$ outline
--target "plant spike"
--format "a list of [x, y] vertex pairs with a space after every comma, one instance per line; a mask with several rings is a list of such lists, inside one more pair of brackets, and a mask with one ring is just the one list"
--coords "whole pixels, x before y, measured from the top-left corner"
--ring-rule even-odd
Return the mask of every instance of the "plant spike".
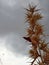
[[[31, 63], [30, 65], [49, 65], [49, 46], [48, 48], [49, 41], [47, 44], [46, 41], [42, 38], [39, 37], [43, 36], [41, 37], [48, 36], [44, 34], [43, 25], [38, 22], [38, 21], [42, 19], [44, 17], [40, 14], [42, 13], [37, 12], [41, 9], [36, 9], [36, 6], [31, 6], [29, 3], [29, 8], [26, 8], [26, 12], [27, 10], [26, 15], [26, 22], [29, 23], [29, 26], [27, 30], [27, 36], [26, 37], [22, 37], [27, 41], [30, 42], [31, 46], [31, 49], [29, 51], [30, 56], [29, 57], [33, 59], [34, 59]], [[33, 63], [37, 60], [36, 59], [40, 61], [36, 62], [39, 64], [35, 64]], [[37, 58], [40, 57], [40, 59]], [[41, 62], [40, 60], [41, 58]], [[43, 54], [42, 55], [42, 53], [43, 53]]]

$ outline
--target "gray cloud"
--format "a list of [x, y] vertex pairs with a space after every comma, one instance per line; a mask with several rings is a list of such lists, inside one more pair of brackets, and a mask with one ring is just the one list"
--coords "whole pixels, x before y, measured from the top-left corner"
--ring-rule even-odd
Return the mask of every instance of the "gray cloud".
[[[3, 34], [1, 33], [5, 34], [11, 32], [15, 32], [18, 31], [16, 32], [20, 31], [20, 32], [24, 30], [20, 30], [24, 28], [22, 27], [24, 22], [23, 23], [24, 19], [23, 21], [24, 17], [23, 10], [21, 10], [22, 8], [19, 9], [15, 11], [11, 11], [13, 10], [7, 12], [6, 10], [2, 10], [1, 9], [0, 16], [0, 34]], [[3, 13], [1, 12], [3, 11]], [[22, 18], [22, 16], [23, 16], [23, 17]]]
[[44, 14], [44, 18], [42, 22], [45, 26], [46, 30], [45, 32], [48, 34], [49, 34], [49, 0], [38, 0], [40, 1], [40, 5], [42, 9], [42, 13]]
[[[36, 2], [38, 2], [38, 0], [36, 1], [31, 1], [33, 0], [29, 1], [30, 0], [23, 1], [25, 0], [21, 1], [23, 0], [19, 1], [21, 0], [16, 0], [16, 4], [14, 7], [9, 7], [8, 5], [8, 1], [7, 3], [8, 0], [6, 2], [6, 0], [5, 1], [5, 2], [2, 0], [0, 0], [0, 3], [2, 2], [4, 3], [0, 4], [0, 29], [0, 34], [6, 34], [12, 32], [19, 32], [21, 34], [25, 33], [24, 32], [24, 24], [25, 26], [24, 22], [25, 14], [24, 15], [25, 11], [24, 13], [24, 7], [27, 7], [28, 3], [31, 2], [29, 3], [34, 2], [37, 4]], [[12, 3], [12, 0], [11, 1]], [[5, 5], [7, 6], [4, 6]], [[15, 1], [15, 0], [14, 0], [14, 1]]]
[[[25, 22], [25, 10], [24, 10], [24, 7], [27, 7], [29, 3], [31, 3], [34, 2], [35, 4], [38, 4], [39, 3], [38, 0], [35, 1], [34, 0], [26, 0], [25, 2], [24, 0], [16, 0], [16, 4], [15, 5], [12, 5], [11, 6], [8, 4], [8, 2], [7, 2], [8, 0], [7, 1], [6, 0], [4, 1], [2, 0], [3, 3], [1, 3], [1, 0], [0, 0], [0, 36], [5, 36], [6, 37], [6, 42], [5, 45], [8, 50], [11, 50], [12, 52], [17, 53], [17, 52], [24, 55], [27, 55], [28, 52], [27, 52], [30, 49], [28, 48], [29, 44], [27, 42], [24, 41], [24, 39], [21, 38], [23, 36], [23, 34], [25, 34], [26, 31], [25, 31], [26, 26], [24, 22]], [[18, 33], [19, 35], [15, 34]], [[5, 6], [5, 5], [7, 5]], [[7, 35], [7, 37], [6, 36]], [[12, 0], [11, 0], [12, 1]], [[15, 0], [14, 0], [15, 1]], [[6, 2], [6, 3], [5, 2]], [[20, 35], [20, 36], [19, 36]], [[21, 35], [22, 35], [22, 36]], [[20, 37], [21, 36], [21, 37]]]
[[29, 43], [23, 39], [20, 35], [16, 34], [12, 34], [14, 33], [10, 34], [6, 36], [6, 40], [5, 45], [8, 50], [10, 50], [16, 54], [18, 53], [24, 55], [28, 55], [28, 53], [30, 46], [29, 48]]
[[[44, 14], [44, 19], [43, 20], [41, 20], [41, 22], [42, 24], [45, 24], [45, 28], [46, 28], [46, 33], [48, 33], [49, 34], [49, 22], [48, 22], [49, 21], [49, 0], [39, 0], [39, 2], [38, 2], [38, 0], [34, 1], [34, 0], [32, 1], [32, 0], [30, 1], [30, 0], [29, 1], [27, 0], [25, 1], [24, 0], [22, 1], [22, 0], [20, 1], [18, 0], [16, 1], [17, 2], [15, 5], [12, 5], [11, 6], [9, 5], [8, 7], [6, 2], [6, 7], [4, 3], [1, 3], [1, 0], [0, 0], [0, 36], [6, 36], [7, 35], [6, 44], [5, 45], [7, 49], [11, 50], [12, 51], [16, 53], [17, 52], [21, 54], [27, 55], [27, 52], [29, 48], [28, 47], [29, 44], [26, 42], [19, 35], [16, 34], [17, 33], [23, 36], [25, 34], [26, 31], [25, 31], [26, 26], [24, 22], [25, 22], [25, 14], [24, 13], [25, 13], [24, 7], [27, 7], [28, 6], [28, 3], [32, 3], [33, 1], [35, 2], [35, 4], [39, 4], [40, 1], [40, 7], [41, 7], [43, 15]], [[16, 41], [18, 41], [16, 42]], [[3, 0], [2, 0], [3, 1]], [[6, 0], [5, 0], [6, 1]], [[39, 5], [38, 5], [39, 6]]]

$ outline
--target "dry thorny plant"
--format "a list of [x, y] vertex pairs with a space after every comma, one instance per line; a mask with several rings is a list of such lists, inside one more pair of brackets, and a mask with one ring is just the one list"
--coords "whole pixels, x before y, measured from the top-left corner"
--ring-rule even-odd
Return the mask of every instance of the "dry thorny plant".
[[[46, 39], [42, 39], [46, 36], [44, 33], [43, 25], [41, 23], [37, 22], [43, 18], [43, 17], [39, 11], [41, 9], [37, 9], [36, 6], [31, 6], [30, 4], [28, 9], [26, 9], [26, 22], [29, 23], [29, 27], [27, 29], [27, 36], [26, 37], [22, 37], [29, 42], [30, 42], [31, 46], [31, 49], [29, 51], [30, 56], [28, 56], [32, 59], [34, 59], [31, 63], [30, 61], [31, 65], [35, 65], [34, 62], [38, 59], [37, 65], [49, 65], [49, 45], [48, 47], [49, 43], [49, 41], [47, 44], [45, 40]], [[37, 58], [40, 57], [40, 59]], [[41, 62], [40, 60], [41, 58]]]

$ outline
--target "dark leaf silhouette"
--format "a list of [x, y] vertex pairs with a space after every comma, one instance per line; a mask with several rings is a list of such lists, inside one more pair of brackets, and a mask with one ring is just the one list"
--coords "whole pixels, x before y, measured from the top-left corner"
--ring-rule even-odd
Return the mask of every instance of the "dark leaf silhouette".
[[24, 39], [30, 42], [31, 42], [31, 39], [28, 37], [23, 37]]

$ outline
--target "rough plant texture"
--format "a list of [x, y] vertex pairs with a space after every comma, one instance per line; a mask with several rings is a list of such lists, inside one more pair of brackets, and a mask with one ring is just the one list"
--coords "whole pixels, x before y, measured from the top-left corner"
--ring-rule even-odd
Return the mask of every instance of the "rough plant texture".
[[[27, 29], [27, 33], [26, 37], [22, 37], [29, 42], [30, 42], [31, 48], [29, 51], [30, 56], [29, 56], [32, 60], [32, 62], [30, 62], [30, 65], [35, 65], [34, 63], [37, 59], [38, 61], [36, 65], [45, 65], [49, 65], [49, 46], [48, 48], [49, 42], [47, 43], [46, 44], [45, 37], [48, 36], [44, 34], [44, 30], [43, 27], [45, 26], [40, 23], [39, 24], [39, 19], [40, 21], [43, 17], [39, 11], [41, 9], [37, 9], [36, 6], [31, 6], [29, 3], [29, 8], [26, 8], [26, 23], [28, 23], [29, 24]], [[37, 58], [41, 57], [40, 58], [40, 59]], [[40, 60], [41, 58], [41, 62]], [[34, 60], [33, 61], [33, 59], [34, 59]]]

